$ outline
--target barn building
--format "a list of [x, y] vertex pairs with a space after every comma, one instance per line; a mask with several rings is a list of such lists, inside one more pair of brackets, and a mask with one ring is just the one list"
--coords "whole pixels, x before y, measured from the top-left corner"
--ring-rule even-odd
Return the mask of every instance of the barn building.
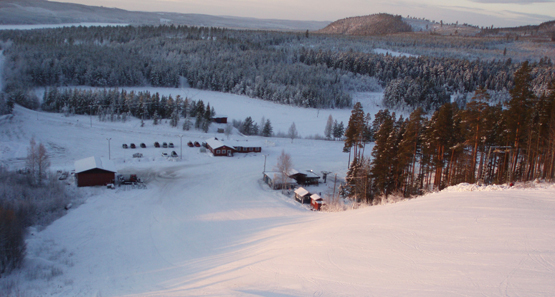
[[211, 151], [214, 156], [227, 156], [231, 157], [236, 151], [234, 147], [225, 144], [221, 141], [216, 138], [211, 138], [206, 140], [207, 148]]
[[75, 173], [76, 183], [78, 187], [93, 186], [103, 186], [109, 183], [113, 183], [115, 179], [115, 174], [117, 171], [114, 163], [110, 160], [104, 158], [92, 156], [94, 157], [91, 157], [75, 161]]

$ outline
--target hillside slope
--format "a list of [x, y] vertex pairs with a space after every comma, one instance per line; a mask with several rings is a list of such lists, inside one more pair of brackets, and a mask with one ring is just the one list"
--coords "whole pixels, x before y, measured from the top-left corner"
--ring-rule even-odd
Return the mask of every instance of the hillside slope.
[[222, 16], [215, 16], [199, 14], [189, 14], [165, 12], [149, 12], [129, 11], [121, 9], [96, 6], [89, 6], [78, 4], [57, 2], [41, 0], [2, 0], [0, 4], [0, 24], [50, 24], [91, 22], [110, 23], [118, 23], [156, 25], [161, 23], [168, 24], [249, 29], [302, 31], [307, 30], [316, 30], [325, 27], [330, 22], [320, 21], [306, 21], [262, 19]]
[[332, 23], [317, 32], [327, 34], [338, 34], [362, 36], [384, 35], [405, 32], [412, 32], [411, 26], [402, 21], [402, 16], [394, 16], [389, 14], [381, 13], [382, 14], [377, 14], [365, 16], [352, 17], [339, 20]]
[[[16, 107], [14, 120], [0, 125], [1, 145], [18, 146], [23, 155], [30, 136], [35, 135], [40, 142], [47, 142], [54, 166], [70, 168], [74, 158], [108, 153], [106, 137], [112, 137], [112, 157], [121, 173], [137, 173], [147, 181], [148, 190], [126, 189], [108, 190], [104, 188], [82, 189], [88, 196], [87, 201], [42, 231], [31, 229], [28, 240], [28, 255], [23, 270], [0, 280], [0, 288], [17, 288], [1, 296], [337, 296], [549, 296], [555, 289], [555, 188], [551, 187], [489, 191], [457, 192], [461, 187], [403, 202], [335, 213], [312, 212], [277, 191], [272, 191], [260, 180], [264, 157], [260, 154], [249, 154], [227, 158], [216, 158], [188, 147], [184, 148], [184, 159], [172, 161], [159, 157], [160, 149], [150, 148], [140, 150], [147, 156], [141, 161], [130, 158], [131, 151], [121, 150], [121, 142], [147, 142], [177, 139], [183, 133], [186, 139], [197, 139], [215, 134], [173, 129], [166, 125], [140, 127], [140, 120], [134, 119], [126, 123], [99, 122], [84, 116], [65, 117], [59, 114], [39, 113]], [[348, 156], [341, 152], [341, 142], [270, 138], [263, 149], [270, 169], [282, 149], [292, 153], [296, 167], [337, 170], [346, 164]]]

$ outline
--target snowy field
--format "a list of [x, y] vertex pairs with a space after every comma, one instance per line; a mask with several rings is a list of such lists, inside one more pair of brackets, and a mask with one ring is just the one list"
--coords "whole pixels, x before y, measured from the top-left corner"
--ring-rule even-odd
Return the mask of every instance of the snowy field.
[[[14, 170], [22, 166], [31, 136], [45, 145], [50, 154], [53, 170], [71, 170], [75, 160], [95, 155], [108, 158], [108, 137], [110, 141], [110, 154], [120, 173], [136, 173], [147, 182], [148, 189], [106, 189], [101, 187], [81, 189], [86, 201], [43, 230], [32, 229], [28, 238], [28, 253], [23, 269], [0, 281], [0, 296], [8, 295], [7, 284], [11, 284], [10, 294], [24, 296], [411, 296], [551, 296], [555, 288], [555, 187], [541, 183], [522, 188], [460, 186], [408, 201], [335, 213], [313, 212], [277, 191], [270, 190], [261, 180], [265, 157], [267, 170], [272, 170], [282, 149], [291, 154], [294, 167], [300, 170], [330, 171], [344, 177], [348, 159], [341, 142], [295, 139], [243, 137], [233, 133], [231, 141], [256, 141], [262, 143], [262, 153], [216, 158], [195, 148], [180, 147], [180, 134], [184, 141], [201, 141], [215, 135], [216, 126], [208, 133], [170, 128], [167, 122], [154, 127], [149, 120], [142, 128], [138, 119], [122, 123], [100, 122], [94, 117], [42, 113], [16, 107], [13, 117], [0, 117], [0, 161]], [[301, 135], [322, 134], [329, 114], [346, 124], [351, 110], [319, 110], [294, 108], [239, 96], [185, 89], [179, 94], [212, 104], [218, 112], [240, 120], [251, 115], [256, 122], [263, 116], [270, 119], [276, 131], [285, 131], [294, 120]], [[173, 149], [153, 149], [153, 141], [174, 143], [176, 153], [183, 151], [183, 159], [169, 160], [160, 155]], [[368, 93], [357, 98], [365, 105], [365, 111], [375, 112], [375, 97]], [[122, 149], [121, 144], [130, 142], [147, 144], [147, 149]], [[310, 191], [328, 192], [329, 183]], [[133, 152], [144, 153], [143, 159], [131, 158]], [[176, 89], [165, 89], [174, 96]]]
[[[241, 95], [188, 88], [167, 88], [145, 87], [123, 87], [119, 90], [139, 92], [159, 93], [160, 95], [171, 96], [175, 99], [177, 95], [197, 101], [202, 100], [206, 106], [207, 102], [214, 108], [217, 114], [228, 116], [229, 124], [233, 119], [242, 120], [249, 116], [262, 128], [261, 121], [262, 117], [271, 121], [274, 133], [282, 132], [286, 134], [293, 121], [301, 137], [308, 137], [317, 134], [324, 135], [324, 131], [329, 115], [339, 122], [343, 121], [346, 128], [352, 109], [325, 109], [303, 108], [274, 103], [269, 101], [260, 100]], [[360, 101], [365, 112], [373, 115], [382, 108], [383, 92], [353, 93], [353, 104]], [[37, 88], [36, 93], [40, 99], [44, 94], [44, 88]], [[104, 88], [76, 87], [80, 89], [102, 89]]]

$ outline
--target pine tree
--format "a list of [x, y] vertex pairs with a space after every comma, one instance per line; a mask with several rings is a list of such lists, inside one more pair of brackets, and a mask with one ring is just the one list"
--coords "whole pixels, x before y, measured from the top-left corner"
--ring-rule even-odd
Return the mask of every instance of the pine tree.
[[179, 120], [179, 114], [177, 110], [174, 110], [171, 116], [170, 122], [170, 126], [173, 127], [177, 127]]
[[158, 111], [155, 111], [153, 117], [153, 125], [158, 125], [159, 121], [159, 118]]
[[[379, 126], [376, 131], [375, 136], [375, 144], [372, 151], [372, 158], [370, 173], [372, 180], [372, 184], [376, 193], [387, 196], [391, 190], [391, 167], [394, 156], [394, 152], [391, 146], [394, 133], [394, 128], [395, 118], [387, 110], [382, 113], [382, 117], [374, 119], [374, 126]], [[381, 121], [381, 124], [377, 125], [377, 121]]]
[[189, 118], [186, 118], [183, 124], [182, 129], [186, 131], [190, 130], [190, 129], [192, 125], [192, 124]]
[[511, 99], [507, 104], [506, 116], [507, 122], [507, 127], [509, 131], [508, 141], [513, 144], [514, 151], [511, 170], [513, 177], [516, 173], [517, 167], [517, 161], [521, 153], [521, 149], [526, 140], [529, 119], [534, 100], [536, 99], [531, 86], [532, 79], [531, 74], [531, 68], [526, 60], [514, 74], [514, 87], [510, 91]]
[[349, 122], [347, 128], [345, 132], [345, 143], [344, 148], [354, 148], [354, 156], [360, 159], [360, 157], [358, 153], [358, 149], [363, 147], [363, 138], [365, 127], [365, 115], [360, 102], [358, 102], [354, 105]]
[[267, 137], [271, 137], [273, 134], [273, 128], [272, 128], [270, 120], [268, 118], [265, 123], [262, 132], [262, 136]]
[[401, 185], [404, 196], [408, 196], [417, 193], [418, 187], [414, 184], [415, 178], [415, 173], [418, 156], [421, 152], [421, 136], [423, 128], [423, 108], [418, 108], [412, 112], [406, 124], [406, 128], [399, 144], [398, 152], [397, 156], [399, 169], [403, 171], [401, 178]]
[[337, 129], [334, 129], [334, 137], [338, 139], [342, 139], [340, 138], [343, 137], [345, 129], [344, 126], [343, 121], [342, 121], [337, 125]]
[[251, 117], [249, 115], [244, 121], [242, 125], [240, 130], [241, 132], [242, 133], [246, 135], [252, 135], [253, 133], [253, 121]]

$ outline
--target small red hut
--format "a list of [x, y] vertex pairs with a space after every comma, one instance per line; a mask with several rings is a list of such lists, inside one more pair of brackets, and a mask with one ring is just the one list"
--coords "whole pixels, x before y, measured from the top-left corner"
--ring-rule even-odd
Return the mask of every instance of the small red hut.
[[317, 194], [313, 194], [310, 196], [311, 200], [311, 204], [314, 210], [321, 210], [322, 206], [325, 204], [322, 198]]

